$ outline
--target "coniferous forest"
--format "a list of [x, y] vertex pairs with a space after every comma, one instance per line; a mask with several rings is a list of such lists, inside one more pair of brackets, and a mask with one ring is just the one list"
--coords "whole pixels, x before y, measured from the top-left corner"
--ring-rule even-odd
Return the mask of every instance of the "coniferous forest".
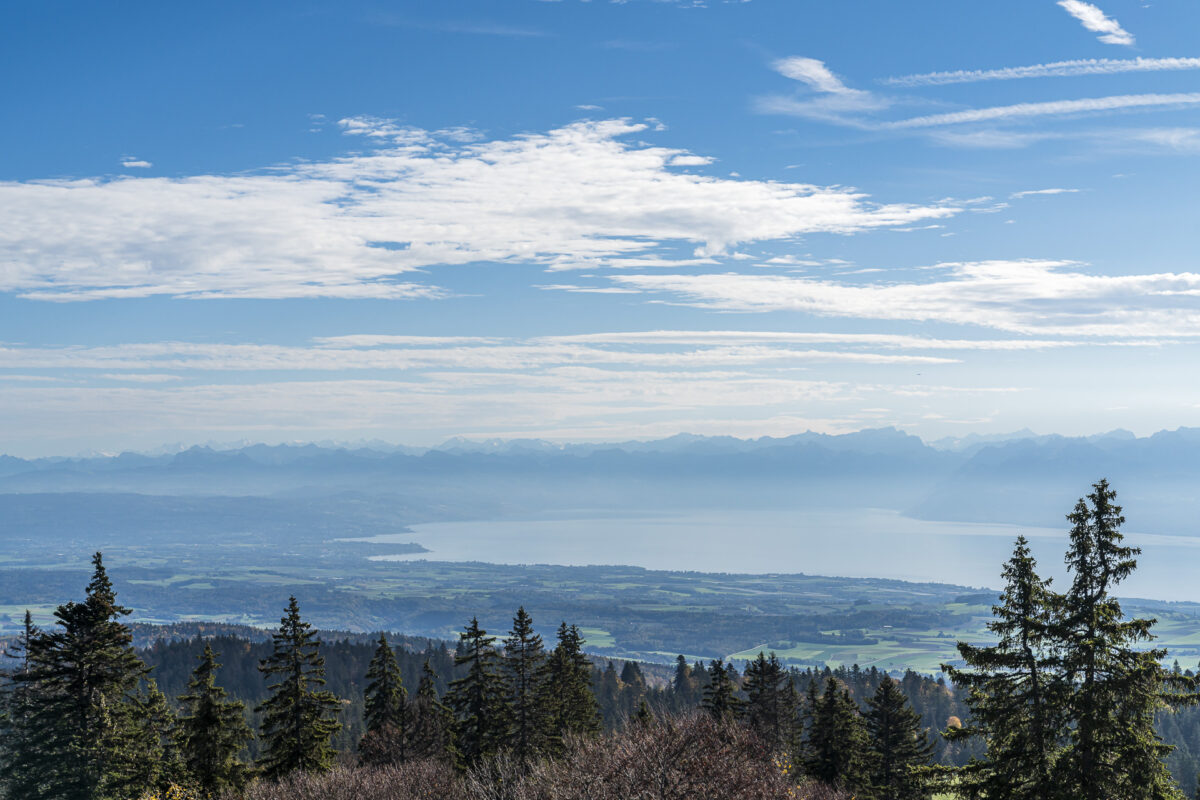
[[139, 649], [99, 552], [82, 600], [59, 605], [53, 625], [40, 630], [27, 615], [24, 632], [6, 654], [0, 734], [0, 782], [5, 800], [109, 800], [147, 798], [663, 797], [960, 798], [1164, 799], [1193, 796], [1200, 750], [1200, 699], [1192, 672], [1163, 666], [1170, 654], [1153, 646], [1153, 619], [1127, 618], [1112, 592], [1136, 567], [1137, 550], [1124, 544], [1122, 512], [1111, 486], [1100, 480], [1072, 511], [1066, 560], [1071, 582], [1060, 590], [1040, 575], [1025, 538], [1018, 538], [1002, 573], [1004, 588], [993, 611], [989, 644], [959, 642], [962, 666], [944, 666], [944, 678], [853, 668], [797, 670], [767, 652], [746, 663], [677, 660], [673, 667], [590, 658], [581, 629], [564, 621], [546, 642], [523, 607], [516, 610], [509, 631], [489, 631], [471, 618], [455, 644], [405, 639], [399, 648], [384, 634], [322, 640], [292, 596], [268, 641], [230, 634], [165, 638]]

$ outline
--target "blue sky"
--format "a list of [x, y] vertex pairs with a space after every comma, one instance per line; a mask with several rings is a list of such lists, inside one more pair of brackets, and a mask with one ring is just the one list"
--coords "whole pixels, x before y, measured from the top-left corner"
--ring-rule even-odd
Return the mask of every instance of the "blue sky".
[[927, 438], [1015, 430], [1080, 434], [1124, 427], [1139, 433], [1200, 423], [1200, 275], [1196, 269], [1200, 131], [1200, 6], [1192, 2], [855, 3], [451, 1], [435, 3], [14, 3], [0, 36], [4, 123], [0, 135], [0, 450], [23, 456], [151, 447], [167, 442], [381, 439], [427, 445], [454, 435], [591, 439], [647, 438], [687, 432], [755, 436], [894, 425]]

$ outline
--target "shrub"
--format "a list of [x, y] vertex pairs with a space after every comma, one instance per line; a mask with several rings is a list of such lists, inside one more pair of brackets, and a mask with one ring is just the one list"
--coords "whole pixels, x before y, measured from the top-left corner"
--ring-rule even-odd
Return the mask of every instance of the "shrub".
[[450, 767], [440, 761], [422, 760], [392, 766], [375, 768], [340, 766], [327, 773], [295, 773], [275, 782], [262, 782], [254, 784], [247, 793], [247, 800], [429, 800], [433, 798], [452, 800], [464, 798], [462, 780]]
[[718, 723], [706, 714], [677, 719], [655, 720], [610, 737], [572, 740], [563, 759], [535, 763], [528, 773], [505, 786], [506, 781], [489, 781], [476, 773], [467, 777], [473, 800], [633, 800], [693, 800], [697, 798], [737, 798], [741, 800], [771, 800], [794, 797], [795, 787], [786, 777], [761, 742], [743, 727]]
[[202, 794], [193, 789], [171, 784], [168, 788], [162, 791], [158, 791], [148, 792], [141, 795], [137, 800], [204, 800]]
[[248, 794], [248, 800], [518, 800], [848, 800], [849, 796], [810, 782], [797, 786], [774, 755], [745, 727], [713, 721], [707, 714], [652, 721], [606, 736], [568, 739], [563, 758], [522, 764], [507, 753], [491, 759], [462, 776], [441, 762], [421, 761], [383, 768], [339, 768], [325, 774], [293, 775], [278, 782], [256, 784]]

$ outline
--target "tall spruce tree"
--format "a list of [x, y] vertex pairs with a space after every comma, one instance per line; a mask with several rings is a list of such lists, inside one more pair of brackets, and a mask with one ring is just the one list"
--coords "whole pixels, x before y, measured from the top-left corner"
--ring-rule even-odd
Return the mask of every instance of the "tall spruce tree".
[[813, 708], [804, 750], [803, 769], [810, 777], [834, 787], [854, 791], [864, 784], [863, 766], [865, 746], [865, 733], [857, 705], [848, 690], [842, 687], [831, 675], [827, 680], [822, 695], [818, 698], [813, 695]]
[[1061, 615], [1055, 630], [1063, 656], [1062, 667], [1067, 684], [1072, 688], [1066, 746], [1055, 763], [1054, 780], [1058, 797], [1076, 800], [1156, 800], [1180, 797], [1163, 760], [1171, 748], [1163, 743], [1153, 728], [1155, 711], [1185, 699], [1173, 690], [1181, 681], [1159, 666], [1166, 653], [1164, 649], [1134, 649], [1137, 644], [1152, 640], [1153, 619], [1125, 619], [1112, 590], [1133, 572], [1140, 549], [1124, 545], [1120, 527], [1126, 521], [1106, 480], [1100, 480], [1086, 499], [1081, 498], [1068, 519], [1072, 526], [1066, 562], [1073, 582], [1062, 600]]
[[364, 710], [366, 730], [359, 744], [359, 754], [364, 763], [377, 765], [402, 763], [407, 757], [410, 723], [407, 695], [396, 656], [385, 635], [381, 633], [376, 650], [366, 672], [367, 684], [364, 694]]
[[56, 629], [36, 633], [29, 639], [26, 666], [13, 676], [14, 692], [23, 693], [27, 702], [20, 722], [29, 738], [20, 743], [27, 748], [4, 768], [8, 779], [14, 767], [25, 773], [20, 782], [26, 784], [27, 797], [60, 800], [105, 800], [126, 795], [137, 776], [137, 765], [131, 759], [139, 732], [136, 689], [148, 670], [133, 650], [131, 632], [119, 619], [131, 612], [118, 604], [99, 552], [92, 559], [94, 570], [83, 603], [69, 602], [55, 610]]
[[545, 746], [553, 755], [561, 752], [564, 737], [570, 734], [583, 735], [595, 735], [600, 732], [602, 722], [599, 707], [591, 683], [591, 665], [581, 648], [585, 642], [578, 628], [563, 622], [558, 630], [556, 646], [544, 663], [538, 680]]
[[746, 665], [743, 686], [747, 696], [746, 712], [750, 728], [774, 751], [784, 751], [789, 747], [794, 733], [797, 699], [786, 671], [774, 652], [767, 657], [760, 651], [757, 657]]
[[803, 711], [804, 702], [796, 688], [794, 676], [789, 675], [784, 684], [782, 705], [785, 710], [784, 731], [784, 738], [782, 744], [782, 751], [795, 763], [800, 763], [799, 755], [803, 747], [805, 715]]
[[273, 653], [259, 664], [259, 670], [276, 681], [268, 686], [271, 695], [255, 709], [263, 715], [261, 733], [263, 744], [258, 766], [266, 777], [275, 778], [294, 772], [322, 772], [332, 768], [335, 754], [329, 740], [342, 726], [337, 716], [341, 705], [331, 692], [318, 688], [325, 684], [324, 658], [319, 653], [320, 642], [310, 624], [302, 620], [296, 598], [292, 595], [278, 630], [272, 635]]
[[227, 792], [237, 793], [243, 789], [250, 776], [250, 769], [238, 756], [254, 736], [245, 719], [245, 707], [242, 702], [227, 700], [227, 691], [215, 683], [216, 672], [220, 667], [210, 643], [206, 644], [188, 683], [188, 692], [178, 698], [181, 709], [179, 721], [179, 737], [183, 763], [204, 798], [217, 798]]
[[456, 760], [452, 737], [453, 714], [439, 699], [436, 687], [436, 675], [427, 658], [422, 667], [422, 676], [419, 682], [416, 697], [411, 706], [411, 733], [409, 751], [413, 758], [431, 758]]
[[895, 681], [885, 674], [872, 698], [868, 699], [868, 708], [864, 718], [866, 734], [865, 787], [877, 800], [924, 800], [931, 793], [918, 769], [929, 764], [933, 747], [920, 724], [920, 715], [913, 709]]
[[466, 674], [451, 683], [445, 701], [454, 714], [454, 743], [464, 763], [468, 768], [497, 753], [507, 745], [510, 731], [510, 709], [507, 702], [504, 678], [501, 669], [501, 657], [494, 646], [495, 638], [480, 627], [477, 618], [473, 618], [460, 635], [458, 651], [455, 656], [455, 665], [466, 666]]
[[617, 707], [617, 716], [621, 719], [629, 719], [635, 715], [648, 690], [646, 679], [636, 661], [625, 661], [620, 673], [619, 684], [620, 688]]
[[616, 711], [619, 707], [622, 687], [613, 661], [608, 660], [598, 679], [593, 681], [594, 691], [603, 716], [604, 710]]
[[702, 703], [705, 691], [708, 686], [709, 680], [708, 671], [703, 662], [698, 659], [691, 665], [691, 672], [693, 692], [689, 706], [697, 706]]
[[691, 667], [684, 656], [680, 653], [676, 658], [674, 671], [671, 682], [671, 696], [672, 706], [675, 711], [680, 711], [695, 705], [696, 689], [696, 680]]
[[512, 713], [512, 745], [515, 756], [522, 761], [531, 757], [541, 748], [543, 724], [539, 699], [538, 683], [545, 654], [541, 637], [534, 631], [532, 619], [522, 606], [517, 611], [510, 634], [504, 641], [504, 670], [508, 700]]
[[646, 679], [641, 669], [636, 661], [628, 660], [625, 661], [620, 674], [620, 681], [624, 686], [635, 687], [639, 692], [645, 690], [646, 686]]
[[47, 796], [44, 790], [44, 774], [38, 771], [41, 760], [39, 749], [39, 732], [36, 726], [36, 714], [39, 697], [38, 687], [30, 678], [34, 664], [31, 658], [31, 646], [39, 635], [29, 610], [25, 610], [23, 630], [17, 642], [4, 652], [6, 662], [0, 676], [3, 693], [0, 697], [0, 797], [40, 800]]
[[742, 715], [743, 703], [737, 694], [737, 685], [734, 680], [736, 669], [731, 662], [727, 667], [722, 660], [711, 660], [707, 671], [709, 678], [708, 686], [705, 688], [702, 706], [709, 715], [719, 722], [731, 722], [736, 720]]
[[794, 739], [793, 744], [792, 758], [795, 763], [802, 766], [808, 763], [814, 756], [811, 747], [813, 740], [812, 732], [820, 697], [816, 672], [807, 684], [804, 699], [801, 705], [800, 719], [797, 734]]
[[986, 746], [986, 755], [951, 773], [958, 791], [1017, 800], [1044, 800], [1054, 795], [1056, 780], [1052, 775], [1065, 725], [1069, 688], [1059, 672], [1059, 651], [1053, 637], [1054, 616], [1059, 600], [1049, 589], [1050, 580], [1040, 578], [1026, 538], [1017, 538], [1012, 556], [1004, 566], [1005, 587], [987, 628], [998, 638], [994, 645], [975, 645], [960, 641], [957, 648], [968, 668], [943, 665], [943, 669], [956, 684], [967, 689], [971, 718], [965, 726], [944, 733], [952, 741], [980, 737]]
[[127, 746], [130, 768], [124, 782], [124, 795], [130, 797], [167, 792], [172, 785], [185, 785], [191, 781], [182, 758], [179, 740], [178, 721], [166, 698], [153, 679], [148, 679], [143, 689], [136, 694], [133, 716], [135, 733]]

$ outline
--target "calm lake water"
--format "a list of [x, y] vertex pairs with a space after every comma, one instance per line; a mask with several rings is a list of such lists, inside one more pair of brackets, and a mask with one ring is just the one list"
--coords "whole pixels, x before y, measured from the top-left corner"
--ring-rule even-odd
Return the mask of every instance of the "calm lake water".
[[[1056, 585], [1067, 579], [1062, 565], [1067, 531], [1014, 525], [938, 522], [912, 519], [890, 510], [869, 509], [858, 511], [797, 511], [789, 510], [723, 511], [671, 516], [599, 517], [581, 513], [571, 518], [432, 523], [412, 526], [412, 533], [382, 535], [362, 540], [377, 543], [420, 543], [431, 552], [374, 556], [376, 560], [484, 561], [493, 563], [578, 565], [627, 564], [651, 569], [751, 573], [776, 572], [945, 582], [971, 586], [1000, 586], [999, 572], [1018, 533], [1029, 538], [1043, 573], [1055, 576]], [[1200, 600], [1200, 538], [1128, 533], [1126, 542], [1144, 548], [1137, 571], [1119, 590], [1120, 595], [1173, 600]]]

